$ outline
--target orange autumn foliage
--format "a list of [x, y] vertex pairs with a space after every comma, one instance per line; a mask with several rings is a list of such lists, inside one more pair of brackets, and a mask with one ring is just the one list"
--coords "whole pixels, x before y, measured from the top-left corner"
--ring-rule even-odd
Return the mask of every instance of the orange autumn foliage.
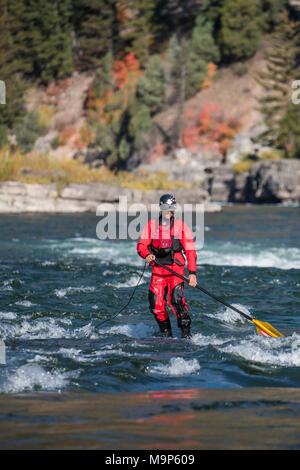
[[220, 109], [220, 105], [212, 105], [208, 103], [204, 105], [200, 113], [198, 118], [199, 132], [202, 133], [210, 132], [214, 123], [216, 114], [218, 113]]
[[113, 69], [113, 77], [117, 88], [122, 88], [125, 84], [128, 78], [128, 70], [124, 61], [122, 61], [118, 60], [114, 62]]
[[191, 150], [195, 150], [199, 147], [200, 143], [199, 127], [194, 127], [192, 128], [186, 129], [183, 133], [182, 138], [183, 146]]
[[113, 78], [117, 88], [119, 89], [123, 87], [128, 81], [132, 81], [136, 83], [137, 79], [141, 72], [140, 69], [140, 64], [133, 53], [130, 53], [125, 56], [123, 61], [119, 60], [115, 61], [113, 67]]
[[86, 146], [87, 145], [85, 141], [84, 141], [80, 135], [76, 135], [72, 141], [72, 148], [78, 150], [83, 150]]
[[201, 89], [204, 89], [209, 87], [212, 83], [212, 79], [217, 69], [217, 65], [211, 62], [210, 61], [207, 65], [208, 70], [207, 75], [204, 81], [201, 86]]
[[[241, 121], [236, 117], [224, 112], [219, 105], [207, 103], [208, 104], [204, 105], [195, 122], [185, 129], [182, 137], [183, 145], [187, 148], [193, 151], [204, 150], [209, 150], [216, 151], [224, 155], [230, 147], [233, 138], [236, 133], [241, 130]], [[186, 116], [188, 116], [191, 122], [191, 112], [186, 112]]]
[[116, 14], [116, 17], [117, 21], [122, 25], [126, 24], [128, 22], [129, 18], [126, 2], [122, 0], [116, 3], [117, 16]]
[[77, 133], [77, 131], [75, 127], [71, 125], [66, 125], [61, 132], [59, 136], [59, 141], [60, 145], [66, 145], [71, 138]]
[[133, 52], [131, 52], [124, 57], [124, 61], [129, 72], [135, 72], [140, 70], [140, 64], [138, 60], [135, 56]]
[[140, 68], [140, 64], [133, 53], [129, 53], [121, 60], [116, 60], [113, 64], [111, 74], [111, 88], [99, 97], [92, 87], [88, 90], [87, 97], [87, 115], [88, 119], [92, 118], [96, 121], [100, 121], [107, 123], [113, 120], [118, 121], [122, 115], [123, 111], [127, 108], [131, 96], [135, 93], [138, 79], [142, 72]]

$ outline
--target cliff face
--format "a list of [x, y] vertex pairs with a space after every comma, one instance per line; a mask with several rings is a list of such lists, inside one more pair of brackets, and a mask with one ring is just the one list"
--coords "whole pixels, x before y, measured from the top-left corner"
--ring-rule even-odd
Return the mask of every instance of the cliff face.
[[207, 181], [206, 187], [212, 201], [230, 202], [239, 203], [299, 203], [300, 199], [300, 160], [292, 159], [273, 161], [272, 160], [259, 162], [254, 163], [249, 171], [241, 174], [235, 174], [231, 166], [219, 167], [213, 170], [211, 176]]

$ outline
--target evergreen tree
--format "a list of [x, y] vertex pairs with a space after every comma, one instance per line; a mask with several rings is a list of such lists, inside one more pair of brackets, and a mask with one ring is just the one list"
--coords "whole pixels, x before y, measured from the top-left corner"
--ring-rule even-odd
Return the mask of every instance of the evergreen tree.
[[6, 105], [1, 105], [0, 122], [2, 138], [1, 141], [5, 144], [8, 128], [11, 129], [15, 121], [24, 115], [24, 94], [29, 84], [22, 79], [22, 63], [16, 59], [16, 57], [13, 40], [11, 35], [8, 8], [8, 0], [0, 0], [0, 79], [5, 82], [6, 92]]
[[130, 120], [128, 130], [129, 137], [132, 141], [132, 151], [140, 151], [146, 145], [148, 137], [149, 137], [153, 129], [153, 126], [150, 113], [150, 110], [148, 106], [137, 101], [131, 106]]
[[[289, 0], [259, 0], [256, 2], [259, 9], [260, 24], [265, 31], [271, 30], [280, 20], [280, 15], [285, 7], [289, 5]], [[205, 19], [213, 23], [213, 35], [216, 40], [218, 45], [222, 38], [220, 38], [220, 32], [223, 22], [222, 17], [225, 12], [226, 15], [226, 0], [204, 0], [201, 12]], [[240, 8], [239, 2], [235, 1], [236, 9]], [[232, 3], [232, 7], [234, 10], [234, 6]]]
[[221, 27], [219, 35], [219, 42], [223, 57], [228, 61], [232, 61], [246, 59], [252, 56], [256, 51], [262, 38], [263, 31], [266, 25], [266, 19], [263, 11], [261, 2], [245, 0], [224, 0], [221, 13]]
[[267, 29], [271, 29], [271, 30], [280, 22], [281, 14], [285, 8], [287, 8], [289, 4], [289, 0], [261, 0], [262, 2], [262, 7], [265, 14], [267, 26]]
[[39, 117], [37, 111], [31, 111], [26, 113], [24, 117], [15, 126], [14, 130], [16, 137], [17, 145], [26, 153], [32, 150], [35, 142], [40, 135], [43, 129], [43, 127], [39, 121]]
[[118, 129], [114, 126], [110, 124], [106, 124], [102, 122], [97, 123], [96, 128], [96, 138], [95, 140], [96, 144], [100, 146], [102, 150], [106, 157], [107, 162], [109, 166], [113, 166], [119, 160], [118, 149], [116, 142], [118, 135]]
[[177, 83], [179, 79], [180, 75], [180, 64], [178, 60], [181, 52], [181, 48], [176, 34], [173, 34], [170, 39], [168, 43], [168, 47], [166, 53], [166, 59], [164, 65], [164, 77], [165, 85], [164, 102], [166, 105], [170, 105], [174, 103], [178, 99], [177, 92]]
[[89, 123], [95, 130], [96, 142], [102, 149], [110, 166], [117, 169], [124, 168], [126, 161], [134, 152], [142, 150], [152, 129], [151, 113], [159, 103], [162, 84], [159, 80], [160, 76], [160, 57], [153, 57], [145, 73], [145, 81], [141, 80], [141, 71], [138, 62], [132, 53], [127, 54], [122, 61], [114, 61], [112, 54], [108, 53], [102, 59], [101, 66], [98, 70], [91, 90], [89, 108], [93, 112], [89, 113]]
[[208, 21], [213, 24], [213, 36], [217, 39], [221, 28], [222, 12], [223, 7], [224, 3], [224, 0], [204, 0], [201, 11], [201, 15]]
[[9, 22], [16, 56], [22, 65], [23, 71], [31, 77], [39, 77], [46, 85], [53, 79], [60, 78], [70, 75], [73, 71], [72, 45], [71, 26], [70, 20], [71, 14], [71, 0], [13, 0], [9, 2]]
[[188, 45], [187, 58], [187, 62], [186, 66], [187, 70], [186, 75], [186, 97], [190, 97], [200, 90], [202, 84], [207, 74], [207, 63], [212, 62], [217, 63], [220, 58], [219, 50], [213, 38], [213, 26], [211, 22], [207, 22], [200, 14], [196, 19], [196, 23], [192, 33], [192, 37]]
[[149, 108], [153, 112], [157, 111], [160, 106], [162, 105], [164, 93], [164, 75], [162, 66], [161, 61], [158, 55], [154, 55], [150, 60], [147, 68], [145, 72], [138, 81], [137, 88], [137, 96], [138, 100]]
[[220, 54], [219, 49], [215, 42], [213, 35], [213, 27], [212, 22], [208, 21], [200, 14], [196, 19], [195, 25], [192, 32], [192, 37], [190, 43], [190, 49], [197, 55], [207, 62], [213, 61], [211, 62], [217, 63], [220, 58]]
[[218, 62], [220, 57], [219, 50], [213, 38], [213, 27], [212, 23], [206, 20], [203, 15], [198, 15], [190, 39], [183, 35], [175, 34], [170, 38], [166, 56], [165, 71], [165, 104], [172, 104], [177, 103], [178, 107], [177, 114], [170, 138], [173, 145], [182, 145], [181, 139], [183, 127], [184, 111], [184, 101], [189, 98], [199, 91], [207, 75], [208, 69], [207, 65], [209, 61]]
[[39, 20], [39, 16], [38, 5], [34, 2], [19, 0], [7, 1], [7, 8], [9, 31], [11, 38], [11, 42], [13, 49], [15, 58], [18, 60], [21, 69], [24, 75], [33, 76], [36, 71], [35, 77], [39, 77], [39, 71], [35, 70], [36, 52], [37, 44], [40, 39], [40, 36], [37, 25]]
[[79, 49], [77, 63], [80, 68], [99, 68], [102, 57], [108, 53], [115, 54], [117, 48], [116, 43], [119, 33], [119, 26], [117, 18], [118, 14], [118, 4], [117, 0], [74, 0], [72, 21], [75, 31], [76, 40]]
[[113, 56], [111, 52], [108, 52], [100, 61], [100, 65], [95, 74], [95, 77], [93, 83], [93, 90], [98, 98], [103, 98], [105, 95], [105, 93], [112, 89], [114, 84], [113, 83], [112, 71], [113, 63]]
[[300, 125], [299, 127], [300, 119], [300, 105], [294, 104], [290, 102], [289, 103], [286, 109], [286, 112], [281, 120], [281, 125], [279, 133], [276, 142], [279, 148], [283, 148], [285, 153], [285, 157], [300, 158]]
[[290, 20], [286, 9], [281, 16], [281, 22], [278, 24], [270, 38], [270, 44], [265, 56], [266, 60], [266, 70], [262, 71], [257, 74], [257, 80], [263, 87], [265, 92], [263, 97], [259, 98], [260, 109], [264, 117], [265, 123], [268, 129], [262, 137], [269, 143], [278, 147], [286, 150], [286, 156], [292, 155], [293, 151], [291, 148], [292, 142], [299, 141], [300, 130], [299, 125], [299, 121], [293, 122], [293, 117], [299, 116], [298, 106], [291, 104], [292, 82], [299, 74], [299, 67], [297, 63], [297, 58], [300, 52], [298, 34], [299, 28], [299, 24]]
[[191, 31], [194, 25], [196, 17], [199, 15], [202, 7], [202, 1], [196, 0], [155, 0], [155, 6], [152, 18], [152, 29], [157, 43], [164, 45], [166, 41], [170, 39], [175, 33], [179, 41], [183, 35], [185, 38], [189, 37]]
[[153, 26], [153, 17], [155, 6], [155, 0], [127, 0], [126, 5], [126, 9], [128, 13], [128, 18], [122, 35], [127, 44], [126, 49], [129, 52], [133, 52], [141, 64], [145, 65], [149, 58], [152, 39], [151, 33]]

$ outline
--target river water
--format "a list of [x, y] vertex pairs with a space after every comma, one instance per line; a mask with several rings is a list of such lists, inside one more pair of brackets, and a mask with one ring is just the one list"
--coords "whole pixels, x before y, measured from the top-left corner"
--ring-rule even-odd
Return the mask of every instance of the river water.
[[[181, 340], [175, 316], [170, 313], [174, 338], [162, 340], [148, 305], [148, 292], [151, 270], [148, 266], [130, 304], [116, 317], [117, 312], [127, 303], [142, 273], [145, 262], [136, 254], [136, 240], [99, 240], [96, 235], [97, 218], [95, 214], [65, 215], [0, 215], [0, 337], [5, 345], [5, 364], [0, 364], [0, 448], [124, 448], [300, 448], [299, 406], [300, 326], [299, 308], [300, 294], [300, 226], [299, 207], [261, 206], [223, 207], [222, 212], [205, 214], [204, 247], [198, 246], [198, 284], [253, 317], [268, 322], [283, 334], [284, 338], [267, 338], [257, 334], [254, 324], [195, 289], [185, 286], [185, 294], [192, 320], [192, 339]], [[180, 434], [171, 431], [172, 426], [180, 426]], [[231, 427], [230, 438], [225, 431], [226, 425]]]

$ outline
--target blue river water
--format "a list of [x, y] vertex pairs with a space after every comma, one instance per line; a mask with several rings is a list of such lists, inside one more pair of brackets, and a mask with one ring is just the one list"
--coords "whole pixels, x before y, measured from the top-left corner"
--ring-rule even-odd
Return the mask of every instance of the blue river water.
[[4, 340], [6, 352], [5, 364], [0, 365], [0, 394], [12, 394], [22, 392], [83, 392], [112, 393], [196, 389], [232, 389], [255, 387], [299, 388], [300, 382], [300, 238], [300, 207], [262, 206], [223, 207], [221, 212], [205, 214], [205, 238], [203, 247], [198, 247], [198, 284], [256, 319], [268, 322], [286, 336], [282, 338], [267, 338], [258, 334], [253, 323], [193, 288], [185, 285], [185, 294], [192, 320], [192, 339], [181, 340], [175, 316], [170, 312], [174, 339], [161, 339], [158, 327], [148, 307], [148, 290], [152, 270], [148, 266], [130, 304], [116, 317], [117, 312], [127, 303], [142, 273], [144, 262], [136, 253], [136, 240], [98, 240], [95, 229], [100, 218], [93, 214], [48, 215], [44, 214], [0, 215], [0, 339]]

